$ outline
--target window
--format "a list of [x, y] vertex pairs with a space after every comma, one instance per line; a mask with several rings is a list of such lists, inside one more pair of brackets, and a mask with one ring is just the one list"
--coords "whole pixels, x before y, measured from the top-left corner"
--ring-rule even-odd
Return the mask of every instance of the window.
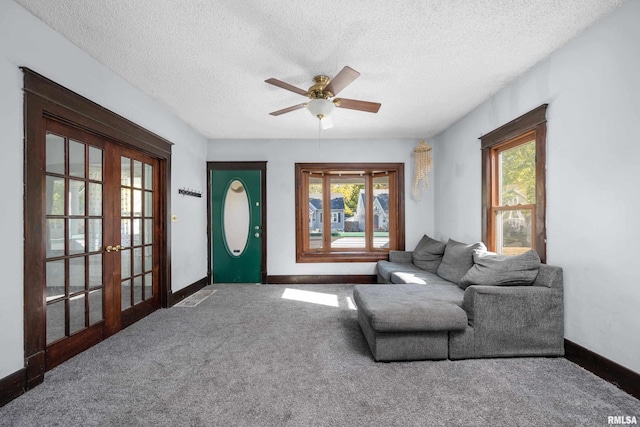
[[517, 255], [532, 248], [536, 250], [542, 261], [546, 262], [545, 187], [546, 103], [530, 112], [480, 138], [483, 152], [483, 238], [489, 250], [506, 255]]
[[404, 167], [402, 163], [339, 164], [327, 163], [296, 164], [296, 262], [347, 262], [354, 261], [371, 262], [387, 258], [390, 249], [404, 249]]

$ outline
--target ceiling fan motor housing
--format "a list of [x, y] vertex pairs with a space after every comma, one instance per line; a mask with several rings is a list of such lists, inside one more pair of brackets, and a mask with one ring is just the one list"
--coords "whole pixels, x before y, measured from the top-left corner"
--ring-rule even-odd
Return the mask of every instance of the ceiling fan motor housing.
[[325, 90], [325, 88], [331, 79], [325, 75], [319, 75], [314, 77], [314, 84], [309, 89], [307, 95], [310, 99], [327, 99], [333, 97], [334, 95], [332, 92]]

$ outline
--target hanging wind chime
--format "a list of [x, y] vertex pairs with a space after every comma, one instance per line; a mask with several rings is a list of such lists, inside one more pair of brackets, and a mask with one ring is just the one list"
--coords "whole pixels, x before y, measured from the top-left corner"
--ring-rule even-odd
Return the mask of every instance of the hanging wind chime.
[[429, 183], [428, 179], [428, 175], [432, 167], [432, 147], [423, 140], [414, 148], [414, 154], [415, 170], [413, 192], [415, 198], [419, 201], [423, 192], [426, 192]]

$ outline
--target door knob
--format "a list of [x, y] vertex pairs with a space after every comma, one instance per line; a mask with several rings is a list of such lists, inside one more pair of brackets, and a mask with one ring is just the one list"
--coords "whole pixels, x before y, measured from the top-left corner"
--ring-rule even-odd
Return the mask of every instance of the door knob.
[[110, 245], [105, 248], [106, 252], [110, 253], [111, 252], [118, 252], [121, 250], [127, 249], [123, 246], [118, 244], [114, 246]]

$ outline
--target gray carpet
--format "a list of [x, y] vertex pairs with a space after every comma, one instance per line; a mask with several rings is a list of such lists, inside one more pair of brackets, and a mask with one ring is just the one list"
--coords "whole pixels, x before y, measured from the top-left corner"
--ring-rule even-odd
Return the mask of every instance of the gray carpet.
[[[295, 426], [607, 426], [607, 416], [624, 415], [640, 417], [640, 401], [563, 358], [534, 358], [394, 363], [374, 363], [347, 299], [353, 293], [350, 285], [273, 286], [269, 285], [214, 285], [217, 292], [193, 308], [162, 309], [46, 374], [45, 382], [0, 409], [0, 425], [9, 426]], [[288, 298], [311, 299], [319, 293], [325, 303], [339, 303], [338, 307], [282, 297], [286, 289]]]

